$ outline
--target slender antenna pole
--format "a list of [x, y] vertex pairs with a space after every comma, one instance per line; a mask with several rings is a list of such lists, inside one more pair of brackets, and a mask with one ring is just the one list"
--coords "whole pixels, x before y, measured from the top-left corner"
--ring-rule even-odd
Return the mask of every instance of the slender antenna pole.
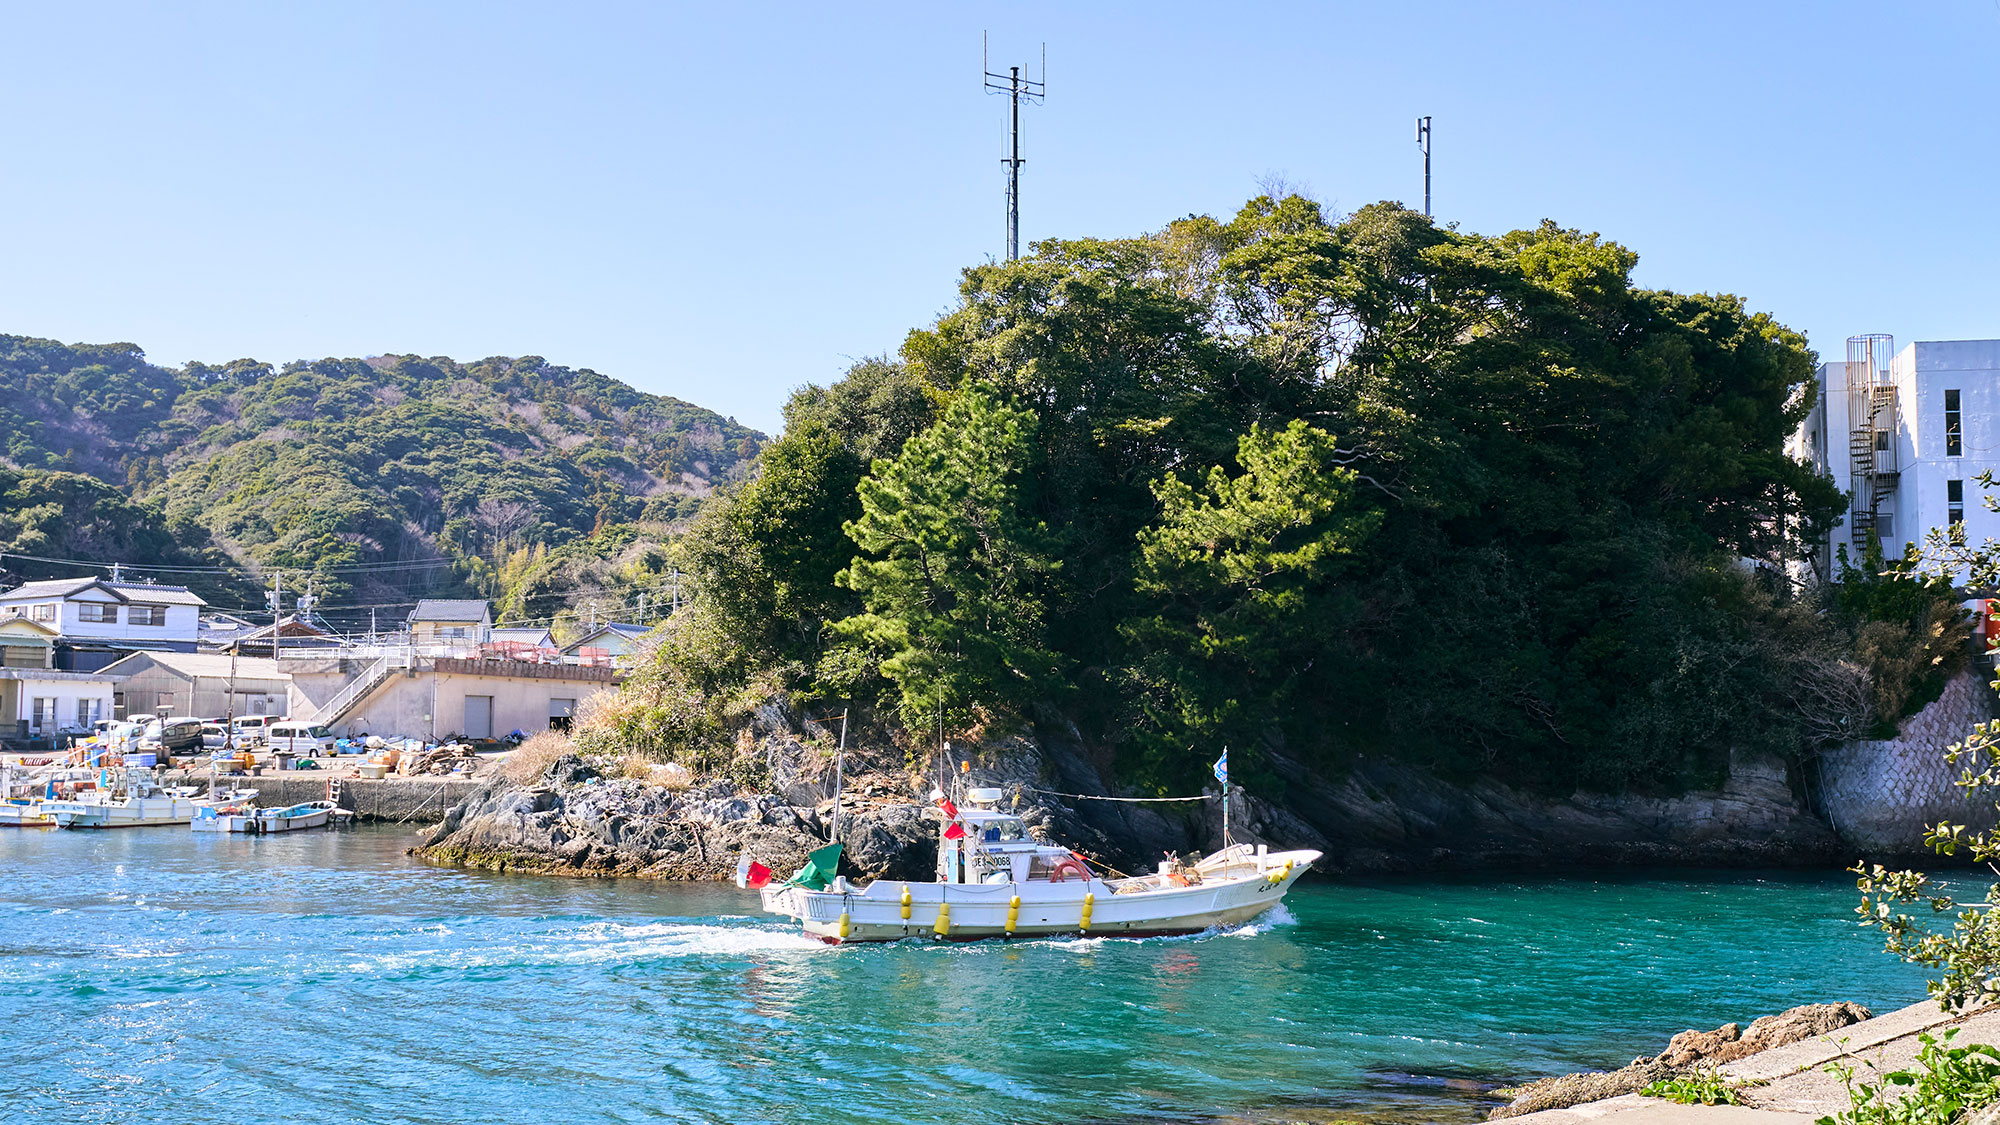
[[1041, 79], [1023, 79], [1020, 66], [1012, 66], [1006, 74], [993, 73], [987, 60], [986, 37], [982, 34], [982, 56], [983, 86], [987, 91], [1008, 96], [1011, 104], [1010, 123], [1010, 154], [1001, 160], [1007, 169], [1007, 206], [1006, 227], [1007, 261], [1016, 261], [1019, 256], [1019, 237], [1020, 167], [1025, 162], [1020, 153], [1020, 108], [1024, 100], [1035, 104], [1046, 97], [1046, 45], [1042, 51]]
[[1431, 163], [1431, 116], [1423, 116], [1416, 119], [1416, 138], [1423, 154], [1423, 181], [1424, 215], [1428, 218], [1432, 218]]
[[844, 709], [842, 717], [842, 726], [836, 760], [836, 785], [830, 842], [839, 842], [839, 828], [842, 794], [844, 779], [844, 748], [847, 732], [849, 711]]

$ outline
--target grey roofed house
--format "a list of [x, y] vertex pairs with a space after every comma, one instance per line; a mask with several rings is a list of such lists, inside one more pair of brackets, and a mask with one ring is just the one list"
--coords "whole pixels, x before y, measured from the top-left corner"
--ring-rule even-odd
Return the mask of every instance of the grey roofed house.
[[613, 667], [622, 667], [640, 639], [652, 631], [652, 626], [632, 623], [607, 623], [564, 646], [562, 652], [572, 656], [587, 656], [606, 661]]
[[412, 640], [420, 642], [433, 641], [484, 643], [488, 638], [492, 623], [489, 605], [482, 599], [425, 599], [419, 601], [407, 618]]
[[55, 628], [60, 635], [55, 649], [57, 670], [92, 672], [131, 651], [192, 651], [198, 646], [198, 615], [206, 601], [183, 586], [96, 578], [72, 578], [29, 582], [0, 593], [0, 617], [22, 617]]
[[554, 648], [554, 640], [552, 632], [546, 627], [497, 626], [490, 631], [490, 641], [496, 644], [511, 643], [532, 645], [537, 647]]
[[406, 618], [412, 624], [420, 622], [453, 623], [476, 622], [490, 624], [490, 607], [484, 599], [422, 599]]
[[88, 578], [31, 581], [0, 593], [0, 603], [48, 598], [66, 598], [95, 586], [110, 592], [122, 601], [138, 601], [152, 604], [206, 606], [206, 601], [182, 586]]

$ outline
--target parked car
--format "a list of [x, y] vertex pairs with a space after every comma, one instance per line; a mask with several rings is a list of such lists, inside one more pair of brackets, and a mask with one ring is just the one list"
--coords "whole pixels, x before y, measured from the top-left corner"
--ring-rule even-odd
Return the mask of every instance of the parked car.
[[335, 742], [331, 729], [326, 726], [300, 722], [280, 721], [267, 727], [266, 740], [272, 752], [287, 752], [303, 757], [334, 754]]
[[203, 745], [202, 731], [203, 723], [199, 718], [183, 716], [152, 720], [146, 726], [144, 731], [133, 745], [133, 749], [142, 752], [153, 751], [164, 755], [189, 754], [198, 751]]
[[228, 729], [220, 723], [212, 721], [201, 723], [201, 741], [204, 748], [210, 750], [218, 750], [228, 748], [231, 740]]

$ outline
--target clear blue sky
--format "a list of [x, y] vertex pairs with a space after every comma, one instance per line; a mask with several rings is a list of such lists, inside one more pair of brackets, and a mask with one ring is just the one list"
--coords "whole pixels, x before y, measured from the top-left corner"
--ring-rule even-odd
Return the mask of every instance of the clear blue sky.
[[1735, 292], [1801, 330], [1830, 358], [1850, 333], [1881, 330], [1906, 339], [2000, 336], [2000, 243], [1994, 204], [2000, 6], [1995, 1], [1888, 4], [1257, 4], [1003, 5], [57, 4], [3, 0], [0, 20], [0, 332], [141, 344], [157, 362], [412, 352], [460, 357], [537, 354], [691, 400], [771, 430], [792, 387], [835, 379], [852, 358], [887, 351], [952, 303], [959, 268], [1001, 252], [1004, 102], [979, 91], [980, 31], [992, 31], [996, 64], [1029, 60], [1047, 40], [1051, 99], [1026, 113], [1024, 237], [1140, 234], [1190, 212], [1229, 214], [1275, 172], [1343, 211], [1383, 198], [1421, 199], [1412, 116], [1435, 117], [1436, 212], [1472, 231], [1501, 232], [1548, 218], [1610, 236], [1638, 251], [1645, 285]]

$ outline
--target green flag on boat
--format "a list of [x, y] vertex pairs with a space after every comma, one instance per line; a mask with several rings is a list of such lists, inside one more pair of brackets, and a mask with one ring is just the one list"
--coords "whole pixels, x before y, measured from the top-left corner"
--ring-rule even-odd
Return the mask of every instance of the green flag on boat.
[[785, 882], [789, 886], [802, 886], [811, 890], [824, 890], [835, 876], [842, 849], [842, 844], [833, 843], [811, 852], [805, 864]]

